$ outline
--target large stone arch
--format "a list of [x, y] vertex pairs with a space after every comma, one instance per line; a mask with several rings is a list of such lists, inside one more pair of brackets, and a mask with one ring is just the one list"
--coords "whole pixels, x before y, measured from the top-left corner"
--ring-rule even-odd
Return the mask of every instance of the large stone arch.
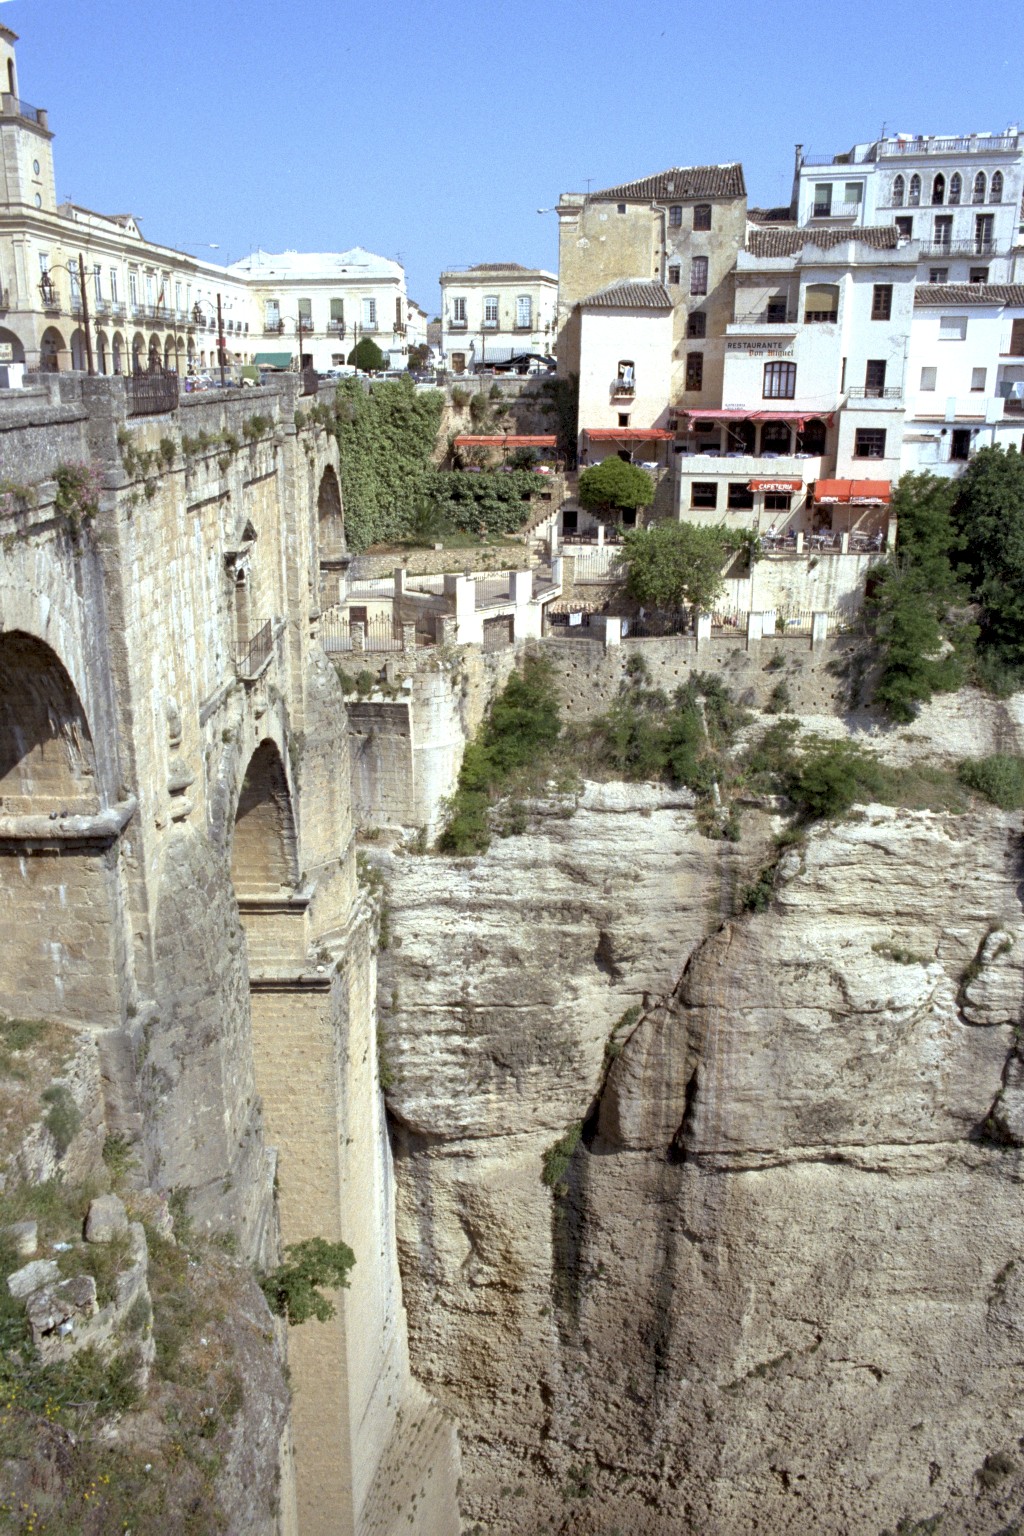
[[0, 348], [7, 347], [11, 349], [11, 361], [15, 363], [25, 363], [25, 345], [15, 332], [5, 327], [0, 327]]
[[122, 374], [125, 370], [125, 342], [121, 331], [116, 331], [113, 336], [111, 350], [112, 372], [116, 375]]
[[324, 606], [338, 602], [339, 578], [346, 562], [345, 532], [340, 483], [334, 466], [329, 464], [324, 468], [320, 481], [317, 500], [317, 537], [320, 578], [320, 598]]
[[121, 980], [126, 970], [125, 940], [118, 920], [118, 842], [125, 816], [102, 808], [92, 736], [82, 704], [66, 668], [49, 645], [24, 632], [7, 630], [0, 641], [0, 1011], [20, 1016], [60, 1018], [106, 1027], [121, 1020], [122, 1010]]
[[70, 342], [71, 352], [71, 366], [73, 371], [85, 372], [87, 368], [87, 354], [84, 331], [80, 328], [76, 328], [72, 333]]
[[96, 339], [96, 364], [97, 372], [101, 375], [107, 375], [110, 371], [110, 343], [106, 332], [102, 329], [97, 332]]
[[279, 750], [269, 737], [262, 741], [253, 754], [246, 769], [236, 811], [231, 854], [231, 873], [236, 895], [241, 906], [252, 900], [285, 898], [296, 889], [297, 881], [297, 856], [295, 824], [286, 772]]
[[42, 371], [53, 372], [59, 371], [62, 365], [62, 358], [66, 366], [67, 356], [67, 347], [62, 333], [55, 327], [49, 326], [44, 330], [40, 343], [40, 357], [39, 366]]

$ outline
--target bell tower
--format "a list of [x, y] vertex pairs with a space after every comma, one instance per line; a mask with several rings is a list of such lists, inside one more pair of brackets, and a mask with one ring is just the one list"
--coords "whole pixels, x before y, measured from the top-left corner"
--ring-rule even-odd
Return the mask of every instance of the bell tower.
[[0, 24], [0, 205], [9, 208], [20, 206], [54, 213], [56, 204], [51, 134], [45, 109], [32, 107], [20, 97], [15, 47], [18, 35]]

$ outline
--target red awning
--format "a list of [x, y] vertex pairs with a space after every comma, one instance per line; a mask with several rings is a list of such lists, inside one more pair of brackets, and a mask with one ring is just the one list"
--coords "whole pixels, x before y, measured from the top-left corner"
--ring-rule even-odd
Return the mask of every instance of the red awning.
[[511, 447], [556, 447], [557, 437], [553, 434], [520, 435], [508, 434], [484, 435], [471, 435], [466, 434], [456, 436], [454, 440], [455, 446], [462, 447], [474, 446]]
[[814, 498], [817, 503], [828, 504], [877, 505], [888, 505], [891, 498], [891, 483], [886, 481], [856, 480], [829, 480], [819, 479], [814, 485]]
[[742, 409], [708, 409], [706, 410], [692, 410], [681, 413], [693, 421], [704, 420], [734, 422], [744, 421], [759, 422], [770, 422], [775, 421], [794, 422], [800, 427], [810, 420], [820, 420], [831, 426], [833, 419], [832, 413], [827, 411]]
[[584, 429], [584, 434], [590, 442], [609, 441], [636, 442], [659, 440], [674, 440], [676, 435], [673, 430], [654, 428], [607, 428], [605, 429]]
[[748, 488], [753, 491], [799, 491], [804, 483], [798, 479], [752, 479], [749, 483]]

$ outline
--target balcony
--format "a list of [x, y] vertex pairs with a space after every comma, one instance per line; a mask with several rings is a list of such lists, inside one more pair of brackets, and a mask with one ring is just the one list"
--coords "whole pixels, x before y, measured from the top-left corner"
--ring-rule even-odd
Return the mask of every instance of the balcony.
[[1019, 397], [1007, 396], [1003, 398], [1003, 406], [1005, 414], [1024, 415], [1024, 397]]
[[284, 322], [281, 320], [266, 319], [264, 323], [263, 331], [264, 335], [279, 335], [283, 334], [284, 328]]
[[454, 319], [448, 322], [448, 329], [453, 330], [468, 330], [468, 321], [465, 319]]
[[900, 140], [882, 140], [877, 147], [878, 158], [906, 158], [915, 156], [969, 154], [988, 155], [993, 152], [1012, 153], [1017, 150], [1020, 138], [1016, 135], [997, 135], [990, 137], [928, 138]]
[[848, 398], [852, 400], [879, 400], [894, 401], [903, 399], [903, 388], [894, 386], [863, 386], [849, 388], [846, 392]]
[[720, 477], [737, 481], [753, 478], [798, 480], [804, 485], [822, 476], [823, 457], [818, 455], [782, 454], [762, 454], [698, 452], [676, 455], [678, 471], [689, 477]]
[[613, 399], [618, 398], [628, 398], [632, 399], [635, 395], [635, 383], [622, 379], [616, 379], [611, 382], [610, 391]]
[[833, 203], [827, 206], [815, 204], [811, 215], [813, 219], [855, 219], [861, 214], [863, 205], [859, 202], [852, 203]]
[[9, 93], [3, 93], [0, 97], [0, 115], [7, 117], [12, 116], [34, 124], [44, 129], [48, 128], [47, 114], [45, 109], [38, 109]]
[[346, 327], [345, 323], [342, 319], [332, 318], [327, 323], [327, 330], [328, 334], [344, 337], [346, 333]]
[[992, 256], [998, 254], [997, 242], [991, 239], [974, 238], [965, 240], [927, 241], [920, 242], [921, 255], [930, 257], [941, 256]]
[[804, 324], [838, 324], [838, 310], [806, 310], [804, 316]]
[[787, 307], [770, 304], [766, 307], [737, 313], [729, 326], [738, 325], [762, 327], [771, 325], [796, 326], [799, 322], [798, 314]]

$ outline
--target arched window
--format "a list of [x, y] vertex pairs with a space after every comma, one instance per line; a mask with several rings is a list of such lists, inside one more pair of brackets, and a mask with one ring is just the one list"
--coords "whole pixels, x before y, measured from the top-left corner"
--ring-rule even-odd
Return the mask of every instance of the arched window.
[[940, 173], [934, 177], [933, 182], [931, 199], [932, 205], [939, 205], [943, 204], [945, 197], [945, 189], [946, 185], [944, 175]]
[[986, 194], [986, 177], [984, 172], [979, 171], [974, 179], [972, 197], [972, 202], [976, 204], [984, 203]]
[[958, 171], [951, 176], [949, 188], [949, 204], [956, 205], [960, 203], [962, 192], [962, 177]]
[[915, 173], [910, 179], [908, 206], [918, 206], [920, 203], [921, 191], [921, 179], [919, 175]]
[[999, 171], [995, 171], [992, 176], [989, 201], [993, 203], [998, 203], [1002, 201], [1003, 187], [1003, 174]]
[[892, 205], [898, 207], [903, 207], [905, 196], [905, 181], [903, 175], [897, 175], [892, 184]]
[[13, 96], [17, 95], [15, 84], [15, 77], [13, 60], [8, 59], [7, 67], [8, 81], [8, 92]]

